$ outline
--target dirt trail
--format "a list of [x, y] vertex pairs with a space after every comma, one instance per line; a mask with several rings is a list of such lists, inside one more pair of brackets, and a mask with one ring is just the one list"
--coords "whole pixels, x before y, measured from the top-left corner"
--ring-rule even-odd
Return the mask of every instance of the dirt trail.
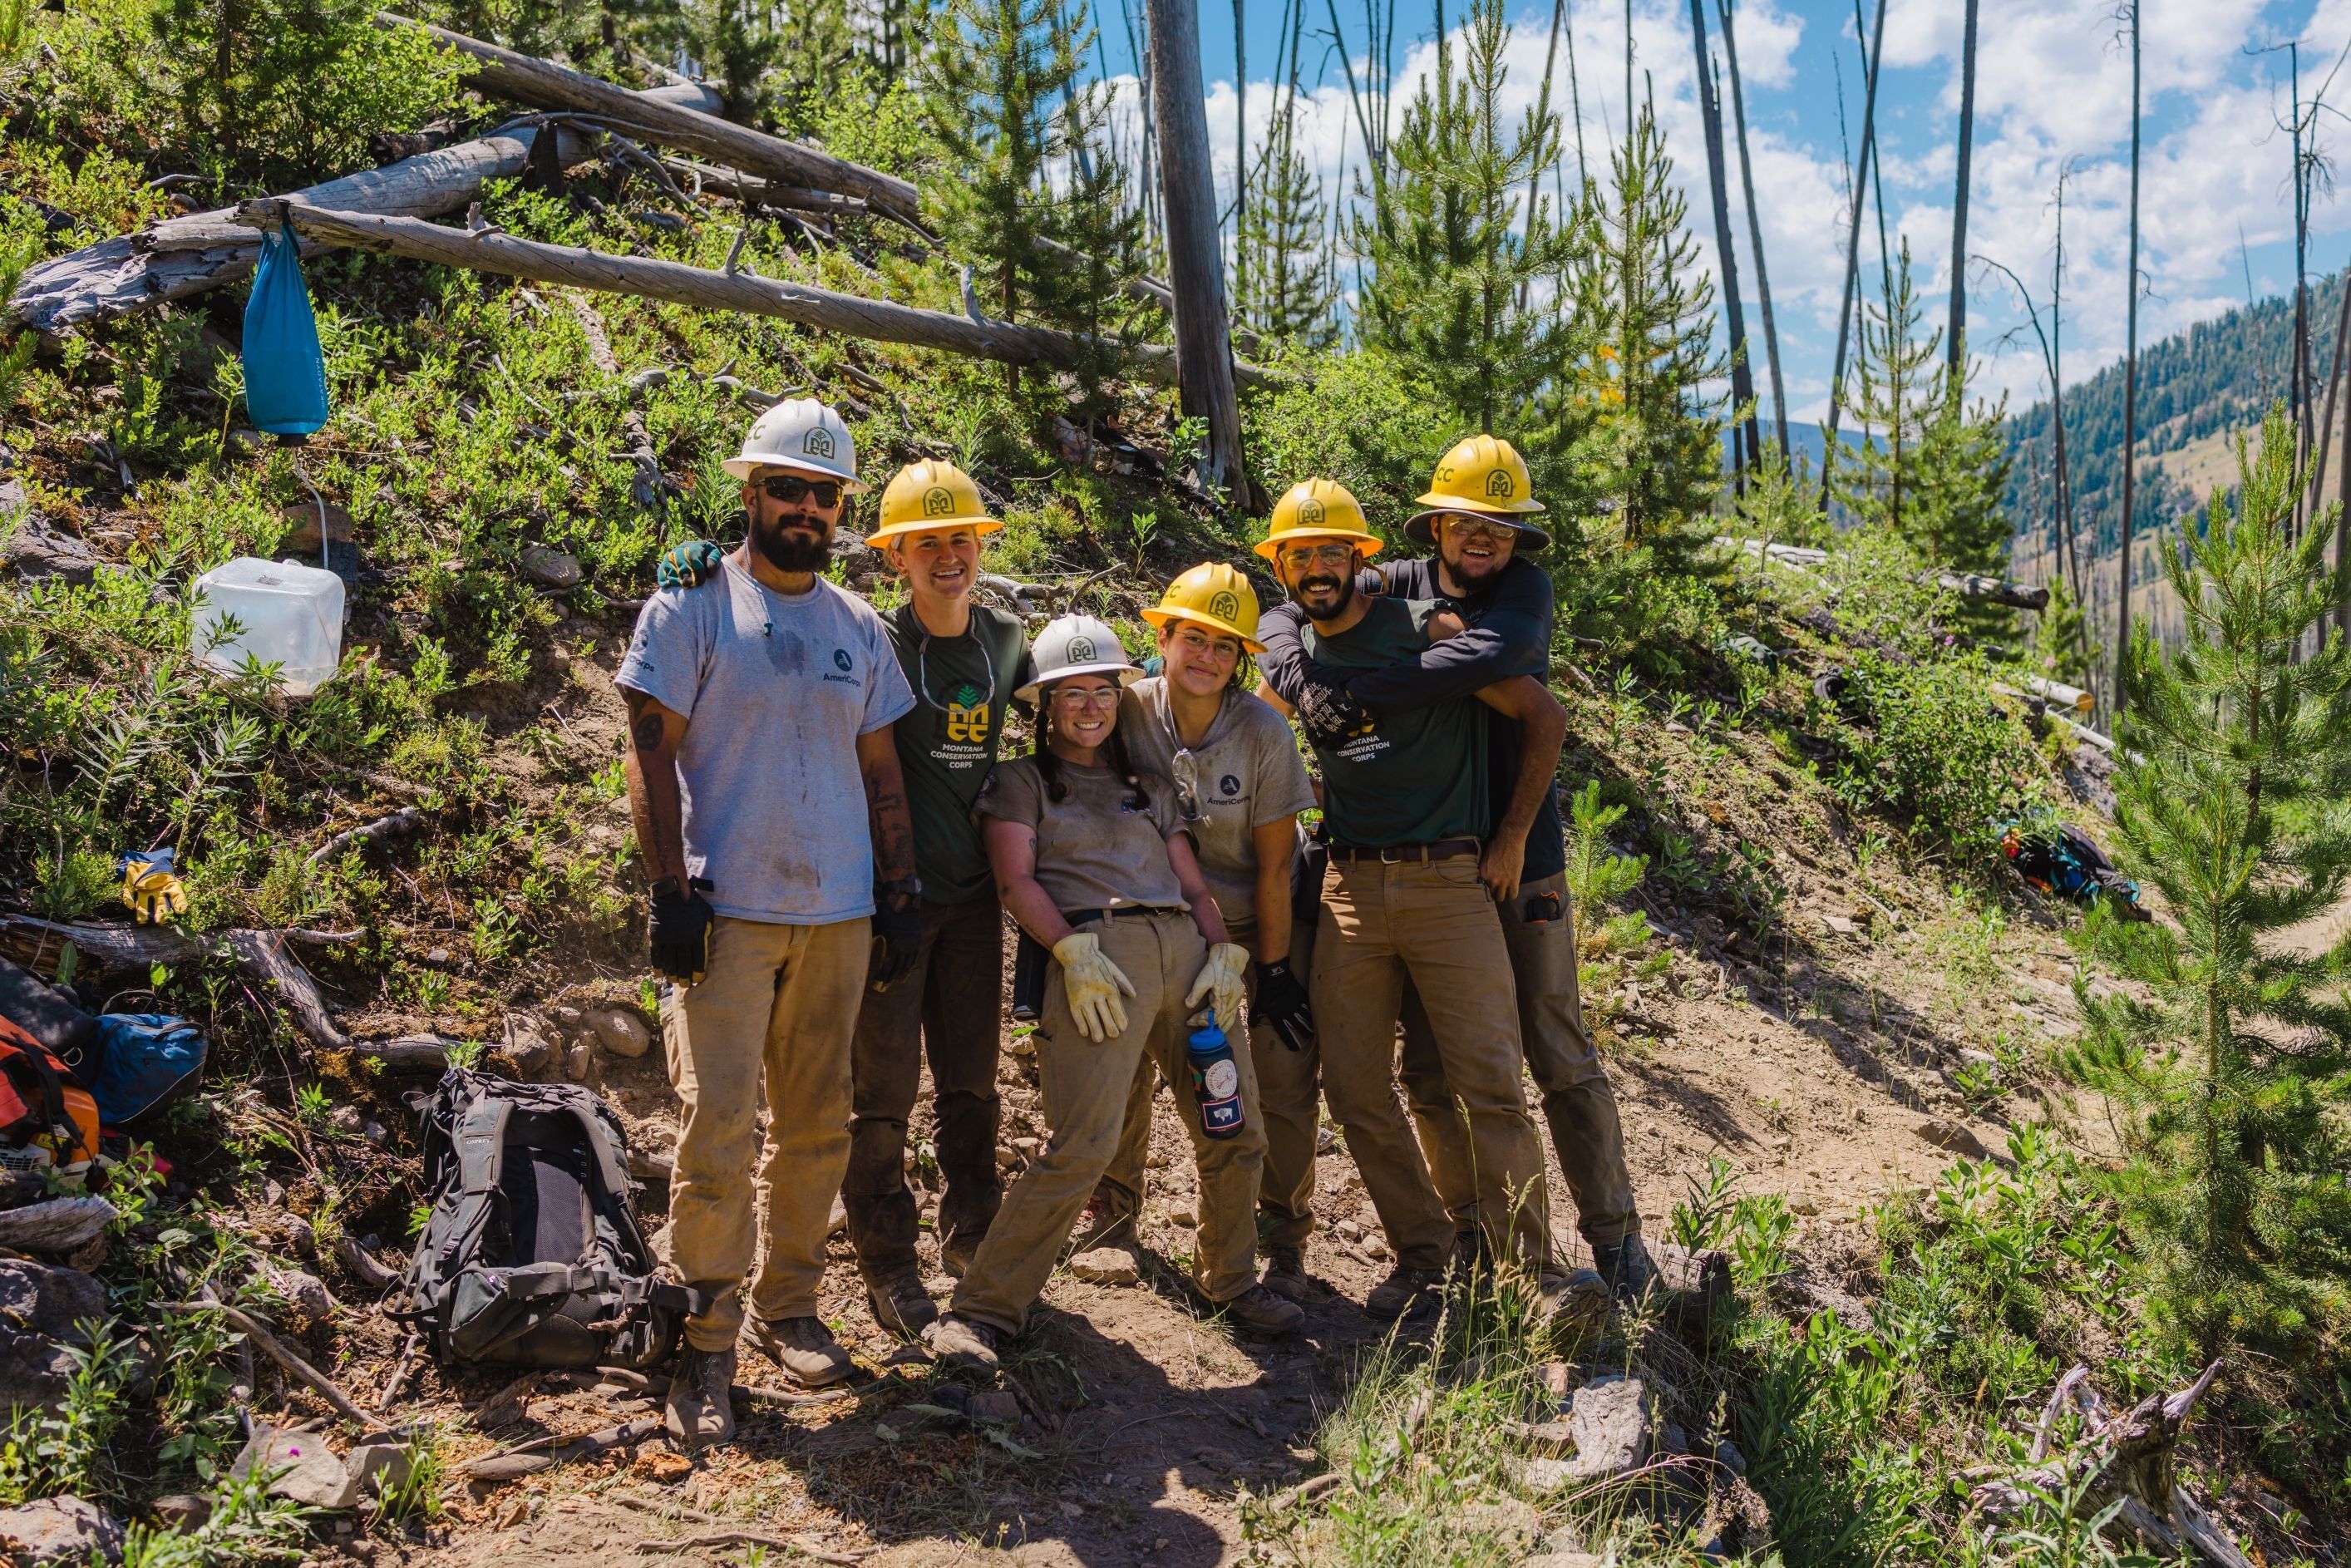
[[[1378, 1333], [1358, 1303], [1386, 1269], [1374, 1218], [1343, 1145], [1322, 1155], [1311, 1268], [1325, 1284], [1296, 1343], [1253, 1343], [1200, 1321], [1181, 1283], [1194, 1186], [1175, 1101], [1162, 1089], [1144, 1225], [1145, 1278], [1138, 1287], [1103, 1287], [1056, 1276], [1034, 1331], [1008, 1364], [1039, 1411], [1003, 1445], [909, 1408], [925, 1399], [921, 1356], [872, 1327], [845, 1244], [836, 1240], [824, 1309], [870, 1372], [903, 1380], [862, 1402], [813, 1412], [746, 1412], [738, 1444], [686, 1466], [648, 1448], [639, 1457], [570, 1467], [461, 1504], [444, 1545], [376, 1548], [436, 1568], [741, 1561], [743, 1543], [646, 1551], [653, 1542], [705, 1538], [732, 1526], [886, 1565], [991, 1561], [1040, 1564], [1223, 1564], [1238, 1553], [1238, 1486], [1265, 1494], [1310, 1473], [1316, 1423], [1342, 1395], [1353, 1352]], [[1799, 909], [1772, 963], [1740, 966], [1697, 936], [1672, 941], [1673, 966], [1639, 995], [1601, 998], [1645, 1224], [1657, 1235], [1710, 1153], [1722, 1152], [1742, 1173], [1742, 1190], [1784, 1192], [1800, 1218], [1800, 1244], [1829, 1255], [1849, 1251], [1858, 1214], [1890, 1190], [1925, 1183], [1954, 1155], [1920, 1134], [1949, 1142], [1956, 1125], [1997, 1150], [2001, 1110], [2030, 1109], [2030, 1087], [1972, 1120], [1944, 1078], [1962, 1050], [2007, 1031], [2016, 1039], [2067, 1028], [2064, 954], [2051, 930], [2028, 925], [1996, 933], [1955, 972], [1944, 925], [1863, 929], [1845, 917]], [[656, 1140], [670, 1113], [655, 1055], [607, 1070], [604, 1090]], [[580, 1431], [620, 1418], [608, 1397], [578, 1395], [529, 1406], [543, 1420], [497, 1430], [509, 1441], [551, 1424]], [[1006, 1142], [1040, 1134], [1032, 1059], [1006, 1053]], [[1574, 1211], [1553, 1163], [1553, 1200], [1563, 1239]], [[474, 1377], [465, 1386], [478, 1400], [498, 1381]], [[747, 1355], [745, 1381], [776, 1379]]]

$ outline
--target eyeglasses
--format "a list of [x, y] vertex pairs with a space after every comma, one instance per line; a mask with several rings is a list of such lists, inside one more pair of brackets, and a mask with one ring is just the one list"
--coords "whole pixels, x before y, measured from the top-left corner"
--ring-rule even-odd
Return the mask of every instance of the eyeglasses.
[[1352, 559], [1356, 549], [1353, 544], [1334, 542], [1313, 547], [1300, 547], [1280, 551], [1280, 559], [1283, 565], [1293, 570], [1303, 570], [1315, 565], [1343, 566]]
[[1115, 685], [1100, 688], [1077, 688], [1064, 685], [1054, 688], [1051, 694], [1053, 702], [1066, 707], [1082, 707], [1107, 708], [1115, 706], [1120, 695], [1120, 689]]
[[810, 498], [820, 507], [831, 508], [839, 505], [842, 496], [841, 483], [831, 480], [810, 481], [795, 475], [770, 475], [759, 480], [761, 489], [769, 499], [784, 505], [795, 505]]
[[1474, 540], [1500, 543], [1510, 539], [1518, 530], [1510, 525], [1479, 517], [1473, 517], [1457, 514], [1445, 514], [1439, 520], [1446, 535], [1464, 541]]

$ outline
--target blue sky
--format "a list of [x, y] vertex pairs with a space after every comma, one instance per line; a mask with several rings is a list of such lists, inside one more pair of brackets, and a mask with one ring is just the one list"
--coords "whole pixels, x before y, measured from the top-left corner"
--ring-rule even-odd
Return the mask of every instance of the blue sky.
[[[2293, 281], [2289, 56], [2270, 47], [2298, 41], [2305, 99], [2334, 74], [2327, 101], [2351, 107], [2351, 0], [2145, 0], [2141, 336], [2147, 342], [2244, 302], [2247, 293], [2283, 293]], [[2013, 267], [2046, 307], [2059, 175], [2066, 178], [2065, 379], [2070, 384], [2120, 357], [2124, 338], [2130, 63], [2108, 0], [1980, 0], [1977, 125], [1969, 251]], [[1857, 148], [1863, 82], [1852, 0], [1742, 0], [1735, 11], [1758, 193], [1792, 414], [1814, 418], [1824, 409], [1842, 280], [1845, 201], [1839, 122], [1840, 72], [1849, 133]], [[1947, 312], [1962, 0], [1890, 0], [1879, 106], [1887, 225], [1897, 248], [1907, 237], [1930, 323]], [[1636, 0], [1632, 9], [1635, 66], [1656, 98], [1707, 267], [1714, 258], [1687, 1]], [[2045, 378], [2012, 286], [1979, 264], [1970, 268], [1970, 337], [1982, 390], [2023, 405], [2045, 394]], [[1595, 160], [1623, 124], [1625, 10], [1622, 0], [1576, 0], [1571, 5], [1587, 145]], [[1308, 0], [1302, 134], [1336, 193], [1361, 155], [1338, 63], [1328, 52], [1328, 0]], [[1221, 186], [1229, 189], [1235, 128], [1234, 20], [1229, 0], [1205, 0], [1201, 17], [1209, 118]], [[1261, 137], [1273, 97], [1270, 77], [1283, 18], [1279, 0], [1246, 0], [1251, 137]], [[1531, 106], [1541, 75], [1552, 7], [1515, 5], [1511, 98]], [[2314, 193], [2309, 266], [2314, 278], [2351, 259], [2351, 199]], [[1435, 0], [1395, 0], [1400, 103], [1430, 60]], [[1107, 71], [1132, 72], [1118, 0], [1097, 0]], [[1734, 160], [1733, 221], [1750, 333], [1760, 331]], [[2328, 108], [2317, 114], [2317, 145], [2329, 156], [2351, 144], [2351, 119]], [[1358, 57], [1364, 46], [1364, 0], [1338, 0], [1337, 15]], [[1875, 204], [1864, 225], [1864, 277], [1876, 276]], [[1703, 0], [1709, 36], [1720, 58], [1715, 0]], [[1125, 0], [1139, 27], [1142, 0]]]

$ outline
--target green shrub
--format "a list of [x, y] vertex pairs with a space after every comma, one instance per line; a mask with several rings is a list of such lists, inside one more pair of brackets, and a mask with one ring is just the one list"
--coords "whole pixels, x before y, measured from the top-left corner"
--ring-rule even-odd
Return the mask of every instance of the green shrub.
[[1255, 475], [1274, 497], [1311, 476], [1334, 479], [1355, 495], [1374, 529], [1397, 541], [1438, 459], [1462, 434], [1401, 361], [1369, 350], [1345, 354], [1289, 354], [1275, 362], [1295, 377], [1253, 396], [1244, 405], [1245, 443]]
[[1866, 651], [1857, 655], [1848, 673], [1866, 709], [1871, 728], [1852, 743], [1856, 760], [1844, 769], [1838, 788], [1850, 806], [1888, 808], [1907, 820], [1917, 837], [1962, 859], [1976, 857], [1994, 845], [1996, 821], [2040, 800], [2043, 784], [2028, 738], [2016, 719], [1994, 702], [1988, 670], [1979, 653], [1913, 664]]

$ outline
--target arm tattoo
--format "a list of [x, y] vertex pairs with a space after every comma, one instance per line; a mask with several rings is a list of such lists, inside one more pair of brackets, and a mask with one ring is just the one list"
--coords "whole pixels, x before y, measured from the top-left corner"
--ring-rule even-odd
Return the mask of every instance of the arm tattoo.
[[651, 754], [660, 749], [666, 727], [660, 714], [652, 710], [652, 699], [642, 692], [624, 687], [623, 694], [630, 715], [631, 729], [634, 745], [638, 752]]

